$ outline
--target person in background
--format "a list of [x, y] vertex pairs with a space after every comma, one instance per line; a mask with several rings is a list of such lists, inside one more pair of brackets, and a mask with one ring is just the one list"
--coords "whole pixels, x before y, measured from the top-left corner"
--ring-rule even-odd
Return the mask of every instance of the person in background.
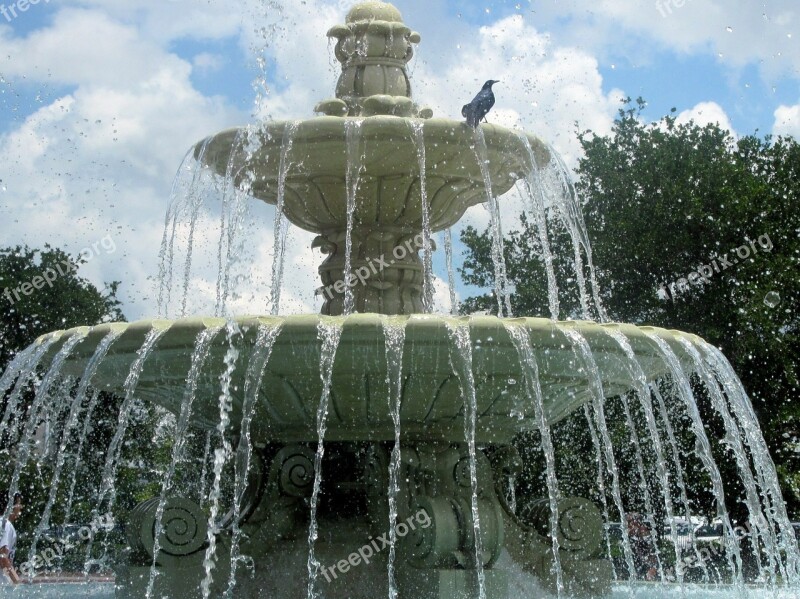
[[641, 514], [635, 512], [627, 514], [627, 525], [630, 542], [633, 553], [634, 564], [637, 576], [651, 582], [656, 579], [658, 574], [656, 566], [656, 560], [655, 549], [653, 545], [653, 539], [651, 531]]
[[[22, 497], [20, 493], [16, 493], [13, 498], [13, 507], [7, 518], [0, 517], [0, 565], [0, 585], [7, 584], [19, 584], [21, 580], [13, 565], [15, 549], [17, 542], [17, 534], [13, 522], [19, 518], [22, 510]], [[5, 514], [8, 505], [9, 495], [8, 491], [0, 492], [0, 514]]]

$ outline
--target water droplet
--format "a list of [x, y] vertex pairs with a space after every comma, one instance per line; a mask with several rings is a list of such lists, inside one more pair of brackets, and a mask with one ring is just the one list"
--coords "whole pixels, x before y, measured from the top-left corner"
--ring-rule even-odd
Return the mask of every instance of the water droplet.
[[764, 298], [764, 303], [767, 307], [772, 308], [777, 307], [780, 303], [781, 299], [779, 293], [775, 292], [776, 291], [768, 292]]

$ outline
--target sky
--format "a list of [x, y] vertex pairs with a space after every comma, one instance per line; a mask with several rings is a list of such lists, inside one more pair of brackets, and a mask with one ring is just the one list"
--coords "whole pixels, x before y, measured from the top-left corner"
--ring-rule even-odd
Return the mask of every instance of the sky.
[[[97, 285], [120, 280], [119, 296], [129, 321], [159, 314], [159, 256], [166, 214], [178, 172], [193, 173], [183, 158], [197, 142], [218, 131], [262, 119], [311, 119], [316, 102], [333, 96], [339, 68], [325, 32], [342, 21], [353, 3], [339, 0], [30, 0], [0, 1], [0, 247], [50, 245], [87, 258], [79, 272]], [[680, 0], [508, 1], [397, 0], [405, 22], [422, 37], [409, 68], [416, 103], [433, 108], [435, 116], [460, 119], [460, 109], [487, 79], [500, 79], [490, 122], [526, 130], [551, 143], [572, 167], [581, 156], [576, 130], [608, 134], [624, 97], [642, 97], [649, 103], [642, 118], [655, 121], [675, 107], [681, 121], [718, 122], [736, 135], [800, 135], [800, 7], [795, 0]], [[234, 292], [228, 307], [234, 314], [267, 312], [273, 248], [273, 207], [253, 200], [240, 236], [242, 249], [231, 270]], [[193, 269], [187, 278], [186, 313], [213, 314], [216, 301], [219, 197], [209, 194], [206, 211], [194, 229]], [[290, 229], [281, 313], [318, 312], [316, 269], [325, 257], [311, 248], [312, 234]], [[441, 236], [435, 264], [437, 307], [448, 309]], [[484, 227], [490, 217], [479, 205], [470, 209], [461, 223]], [[520, 204], [503, 198], [505, 228], [513, 227]], [[187, 240], [192, 228], [183, 222], [175, 229], [179, 245]], [[181, 312], [174, 299], [166, 313]], [[459, 284], [461, 297], [472, 291]]]

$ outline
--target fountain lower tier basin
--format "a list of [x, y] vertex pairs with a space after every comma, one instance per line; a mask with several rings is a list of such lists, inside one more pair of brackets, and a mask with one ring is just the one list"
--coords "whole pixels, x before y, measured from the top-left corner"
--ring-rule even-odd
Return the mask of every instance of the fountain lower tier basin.
[[[469, 207], [487, 201], [486, 183], [478, 159], [486, 160], [493, 195], [500, 196], [533, 170], [532, 157], [540, 167], [550, 162], [550, 154], [545, 144], [534, 136], [485, 123], [478, 133], [460, 121], [436, 118], [425, 120], [381, 115], [357, 119], [325, 116], [297, 122], [270, 122], [257, 127], [225, 130], [197, 144], [194, 157], [223, 177], [230, 177], [235, 186], [247, 189], [249, 195], [276, 205], [282, 187], [285, 213], [290, 222], [308, 231], [322, 233], [341, 229], [346, 225], [348, 188], [347, 173], [360, 172], [357, 181], [350, 182], [355, 189], [354, 226], [360, 229], [421, 231], [423, 220], [422, 182], [428, 199], [432, 231], [445, 229], [458, 221]], [[485, 142], [485, 155], [479, 138], [481, 134]], [[348, 123], [352, 131], [348, 139]]]
[[[741, 595], [741, 589], [722, 585], [715, 587], [706, 587], [698, 585], [685, 585], [681, 588], [677, 585], [665, 585], [654, 583], [643, 583], [630, 587], [623, 585], [615, 586], [609, 599], [726, 599]], [[66, 597], [73, 599], [91, 598], [96, 599], [114, 599], [114, 583], [89, 583], [87, 584], [52, 584], [24, 585], [16, 587], [7, 587], [4, 591], [0, 586], [0, 598], [7, 597], [30, 599], [60, 599]], [[744, 589], [744, 596], [750, 599], [796, 599], [794, 590], [775, 590], [751, 586]], [[529, 595], [546, 599], [550, 597], [537, 589], [537, 595]], [[510, 595], [508, 599], [519, 599], [519, 595]], [[522, 595], [527, 599], [528, 595]]]
[[[56, 339], [48, 351], [51, 357], [73, 335], [86, 335], [66, 359], [62, 373], [80, 378], [101, 340], [113, 330], [120, 332], [91, 380], [95, 388], [124, 396], [124, 383], [147, 334], [155, 328], [165, 330], [144, 363], [134, 396], [178, 414], [187, 395], [187, 380], [198, 335], [209, 329], [217, 331], [199, 375], [191, 412], [191, 424], [203, 428], [217, 426], [222, 377], [226, 370], [225, 357], [232, 345], [238, 352], [232, 375], [231, 433], [238, 434], [245, 397], [256, 397], [250, 436], [255, 443], [308, 441], [317, 437], [317, 411], [322, 393], [320, 324], [342, 328], [332, 370], [326, 441], [394, 440], [395, 430], [390, 411], [391, 402], [384, 329], [386, 322], [405, 326], [402, 368], [401, 430], [404, 441], [455, 442], [464, 440], [465, 394], [455, 366], [471, 354], [477, 406], [477, 441], [486, 444], [507, 444], [519, 431], [536, 429], [535, 411], [525, 384], [525, 372], [507, 327], [522, 327], [526, 332], [537, 361], [545, 415], [550, 424], [558, 421], [591, 400], [589, 374], [562, 329], [577, 329], [590, 345], [606, 398], [634, 389], [629, 360], [608, 332], [616, 329], [626, 335], [648, 380], [658, 379], [668, 371], [655, 343], [644, 332], [657, 335], [669, 344], [682, 361], [689, 362], [678, 338], [696, 342], [700, 339], [687, 333], [629, 325], [571, 321], [559, 323], [539, 318], [498, 319], [492, 316], [457, 317], [425, 315], [387, 317], [375, 314], [355, 314], [344, 318], [309, 315], [279, 317], [195, 318], [107, 324], [52, 333], [37, 340]], [[280, 328], [265, 368], [252, 366], [265, 357], [256, 343], [261, 328]], [[452, 332], [455, 327], [469, 327], [470, 353], [455, 345]]]

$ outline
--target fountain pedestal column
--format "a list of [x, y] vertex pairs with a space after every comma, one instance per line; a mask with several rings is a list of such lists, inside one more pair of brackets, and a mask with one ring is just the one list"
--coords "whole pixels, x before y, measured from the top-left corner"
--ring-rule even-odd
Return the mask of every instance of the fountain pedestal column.
[[395, 231], [354, 228], [351, 234], [352, 249], [350, 271], [345, 273], [346, 231], [336, 231], [316, 238], [314, 245], [329, 256], [319, 268], [323, 285], [317, 292], [322, 295], [324, 302], [321, 312], [327, 315], [340, 315], [344, 313], [345, 293], [352, 293], [354, 311], [361, 313], [368, 312], [382, 314], [412, 314], [424, 312], [423, 297], [423, 264], [418, 253], [422, 246], [422, 235], [404, 230]]

